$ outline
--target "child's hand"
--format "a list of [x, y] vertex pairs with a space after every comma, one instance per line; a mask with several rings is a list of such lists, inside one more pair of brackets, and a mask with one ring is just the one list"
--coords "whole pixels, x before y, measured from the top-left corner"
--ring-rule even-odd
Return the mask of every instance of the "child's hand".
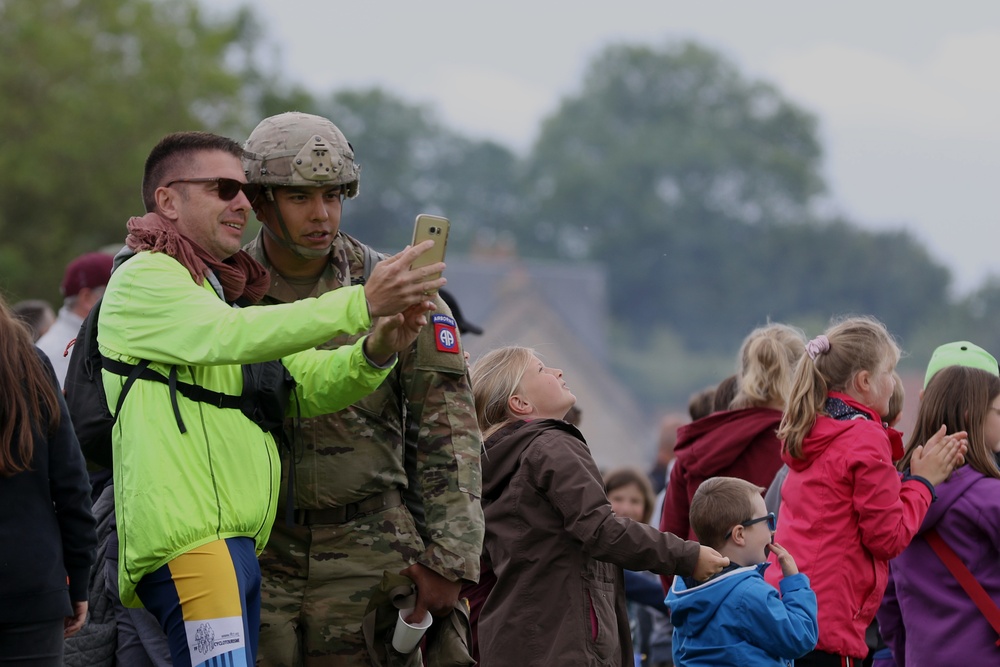
[[696, 581], [703, 581], [716, 574], [717, 574], [730, 565], [730, 559], [721, 555], [714, 549], [701, 545], [700, 550], [699, 558], [692, 576]]
[[963, 431], [951, 434], [946, 434], [946, 428], [943, 424], [940, 429], [923, 445], [916, 448], [910, 461], [910, 473], [927, 479], [932, 485], [936, 486], [946, 480], [952, 471], [958, 466], [964, 464], [964, 456], [968, 447], [967, 432]]
[[776, 555], [782, 570], [783, 576], [786, 577], [800, 573], [793, 558], [784, 547], [778, 544], [772, 542], [769, 546], [770, 551]]

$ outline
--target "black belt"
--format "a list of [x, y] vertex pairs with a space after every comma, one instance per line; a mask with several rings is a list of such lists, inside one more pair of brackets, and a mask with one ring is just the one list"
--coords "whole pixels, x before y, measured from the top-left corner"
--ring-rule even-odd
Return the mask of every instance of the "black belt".
[[296, 524], [305, 526], [321, 524], [342, 524], [350, 521], [359, 516], [402, 505], [402, 497], [398, 488], [390, 490], [343, 506], [314, 510], [295, 509], [294, 518]]

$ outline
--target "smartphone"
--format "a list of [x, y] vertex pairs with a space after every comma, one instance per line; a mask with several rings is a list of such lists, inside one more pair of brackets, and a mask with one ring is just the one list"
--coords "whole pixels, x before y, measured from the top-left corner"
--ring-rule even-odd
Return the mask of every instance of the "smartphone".
[[[412, 263], [411, 268], [417, 268], [444, 261], [450, 223], [447, 218], [426, 214], [421, 214], [416, 217], [413, 234], [412, 245], [416, 245], [428, 239], [434, 240], [434, 246], [418, 258]], [[440, 277], [440, 272], [427, 277], [426, 280], [433, 280]]]

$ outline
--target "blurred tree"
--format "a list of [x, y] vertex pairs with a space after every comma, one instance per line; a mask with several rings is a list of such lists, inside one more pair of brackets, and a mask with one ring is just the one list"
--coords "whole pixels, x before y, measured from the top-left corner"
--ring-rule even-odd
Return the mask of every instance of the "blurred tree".
[[755, 238], [748, 234], [744, 240], [760, 270], [743, 281], [743, 287], [750, 293], [759, 295], [758, 307], [780, 319], [786, 317], [824, 319], [843, 314], [871, 314], [883, 321], [891, 332], [903, 339], [909, 338], [929, 320], [938, 316], [947, 309], [950, 272], [931, 258], [925, 247], [906, 231], [868, 231], [842, 220], [773, 228]]
[[617, 332], [636, 356], [620, 361], [635, 376], [649, 372], [645, 352], [669, 349], [722, 354], [728, 364], [741, 337], [765, 319], [817, 323], [843, 311], [873, 313], [904, 337], [933, 340], [928, 326], [945, 312], [971, 332], [998, 331], [987, 314], [1000, 289], [991, 284], [955, 309], [946, 303], [949, 276], [909, 234], [864, 232], [845, 221], [817, 221], [813, 201], [824, 192], [815, 119], [765, 83], [749, 81], [719, 53], [688, 43], [653, 48], [621, 45], [608, 48], [590, 64], [580, 89], [547, 120], [527, 162], [497, 143], [467, 138], [442, 125], [431, 108], [409, 103], [381, 89], [348, 90], [317, 97], [276, 68], [278, 61], [249, 10], [207, 15], [196, 0], [0, 0], [0, 170], [0, 286], [16, 298], [43, 297], [55, 302], [63, 265], [78, 253], [123, 240], [125, 219], [140, 212], [139, 186], [145, 154], [165, 132], [203, 128], [243, 139], [260, 118], [294, 108], [331, 117], [351, 140], [363, 167], [361, 197], [347, 203], [344, 230], [388, 252], [407, 244], [417, 212], [440, 213], [452, 218], [451, 252], [461, 252], [477, 242], [514, 233], [525, 256], [598, 259], [608, 267]]
[[821, 153], [814, 116], [788, 102], [773, 86], [748, 80], [720, 54], [692, 43], [680, 43], [659, 50], [636, 46], [610, 46], [591, 63], [579, 93], [567, 99], [545, 123], [531, 156], [524, 190], [535, 209], [512, 221], [523, 254], [597, 259], [608, 266], [614, 314], [630, 325], [628, 333], [641, 348], [665, 325], [677, 330], [690, 349], [731, 349], [752, 327], [767, 321], [849, 311], [873, 313], [890, 320], [890, 326], [910, 327], [946, 296], [948, 273], [930, 261], [925, 251], [906, 234], [869, 234], [844, 223], [815, 223], [815, 201], [826, 190], [819, 173]]
[[58, 283], [66, 262], [79, 253], [124, 240], [126, 218], [143, 212], [139, 192], [144, 159], [157, 140], [170, 131], [204, 129], [239, 136], [256, 110], [248, 109], [243, 80], [254, 68], [252, 51], [257, 28], [251, 13], [243, 9], [223, 18], [209, 18], [195, 0], [7, 0], [0, 2], [0, 126], [3, 145], [0, 158], [0, 287], [19, 297], [39, 296], [59, 304]]
[[935, 342], [935, 346], [952, 340], [969, 340], [983, 347], [1000, 358], [1000, 277], [993, 275], [986, 280], [980, 288], [958, 302], [958, 313], [953, 319], [948, 337], [939, 337]]
[[398, 251], [411, 240], [413, 221], [418, 213], [442, 214], [452, 221], [448, 252], [466, 250], [479, 230], [505, 227], [510, 219], [519, 215], [521, 200], [516, 193], [518, 161], [511, 151], [493, 142], [468, 139], [444, 127], [428, 108], [408, 103], [380, 89], [340, 91], [316, 105], [315, 113], [328, 117], [345, 133], [354, 148], [362, 169], [360, 195], [345, 204], [344, 230], [379, 249], [392, 252]]

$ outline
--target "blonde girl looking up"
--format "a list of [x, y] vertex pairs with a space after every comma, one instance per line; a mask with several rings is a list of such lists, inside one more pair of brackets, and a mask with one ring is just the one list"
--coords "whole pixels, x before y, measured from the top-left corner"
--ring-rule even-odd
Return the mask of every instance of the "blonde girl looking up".
[[633, 655], [624, 592], [622, 567], [665, 574], [690, 573], [700, 580], [720, 571], [730, 563], [712, 549], [665, 534], [648, 525], [615, 515], [604, 491], [603, 480], [580, 431], [562, 419], [576, 400], [559, 369], [546, 366], [528, 347], [505, 347], [485, 354], [472, 368], [471, 378], [479, 425], [485, 436], [485, 451], [482, 458], [483, 506], [487, 525], [483, 552], [497, 579], [485, 603], [478, 624], [478, 649], [482, 665], [632, 665]]

